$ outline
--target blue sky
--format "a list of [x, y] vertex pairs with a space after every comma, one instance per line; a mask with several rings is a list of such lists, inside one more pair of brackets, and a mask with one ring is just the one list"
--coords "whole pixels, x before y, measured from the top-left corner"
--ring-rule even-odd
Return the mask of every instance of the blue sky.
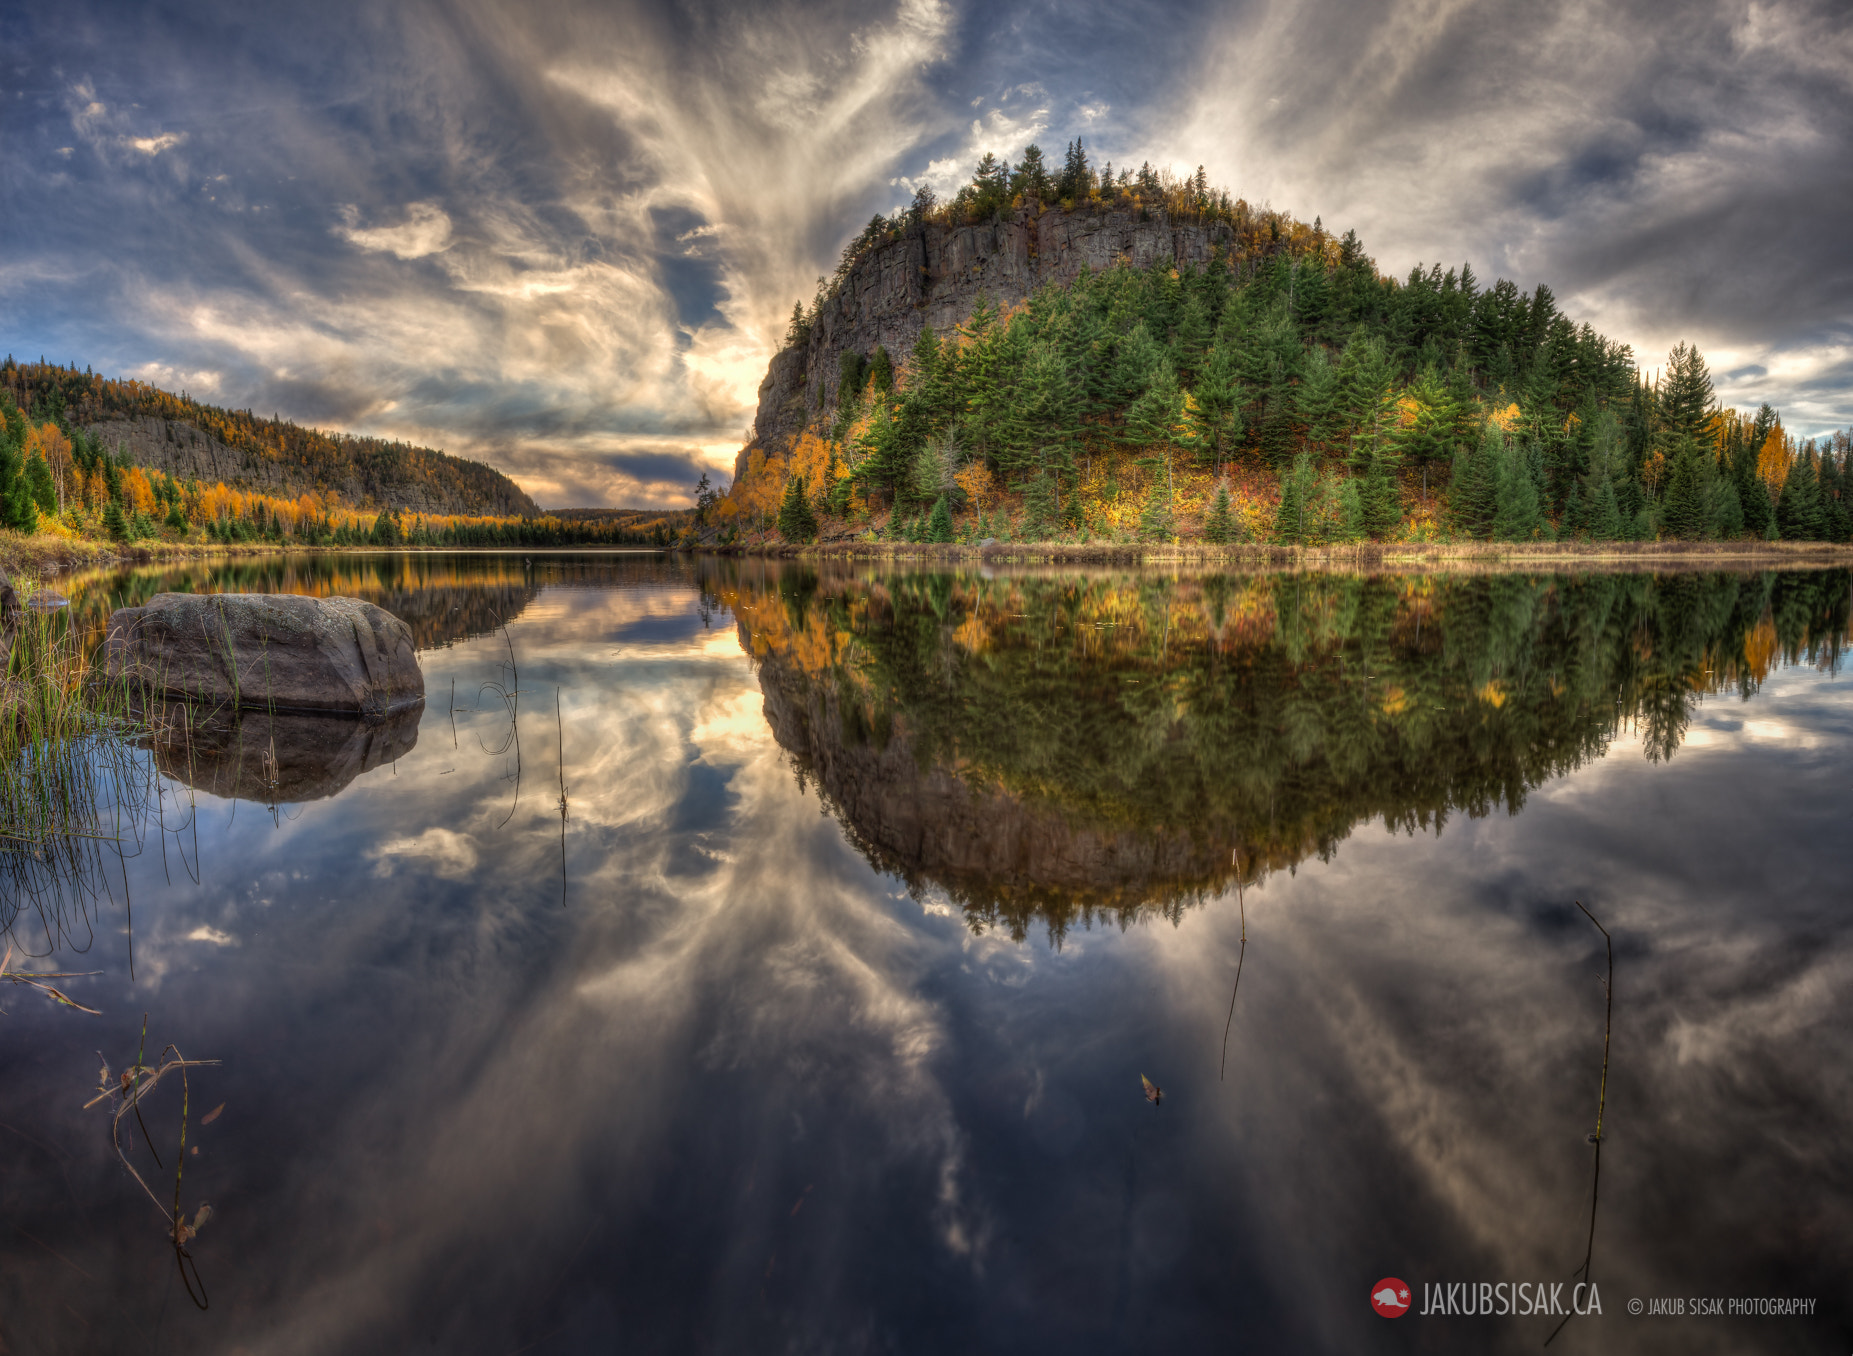
[[1075, 134], [1100, 158], [1206, 169], [1238, 195], [1358, 232], [1385, 272], [1469, 259], [1483, 281], [1549, 282], [1571, 314], [1628, 343], [1650, 367], [1680, 338], [1700, 344], [1730, 404], [1775, 403], [1803, 435], [1853, 424], [1853, 28], [1833, 2], [1527, 4], [1519, 0], [1273, 0], [1217, 5], [1137, 3], [589, 4], [422, 0], [386, 5], [64, 1], [0, 16], [1, 344], [14, 353], [143, 377], [217, 403], [428, 444], [497, 464], [547, 505], [682, 503], [703, 467], [726, 476], [788, 313], [872, 213], [901, 205], [922, 179], [947, 193], [986, 149], [1013, 157], [1033, 138], [1054, 158]]

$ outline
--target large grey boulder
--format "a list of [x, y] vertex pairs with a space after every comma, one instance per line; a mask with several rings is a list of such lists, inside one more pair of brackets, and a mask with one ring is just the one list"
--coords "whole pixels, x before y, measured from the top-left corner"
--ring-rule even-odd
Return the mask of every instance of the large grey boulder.
[[424, 682], [407, 625], [371, 603], [346, 597], [316, 598], [282, 594], [160, 594], [141, 607], [118, 609], [111, 617], [105, 651], [105, 672], [148, 694], [209, 705], [290, 713], [337, 714], [377, 719], [424, 702]]

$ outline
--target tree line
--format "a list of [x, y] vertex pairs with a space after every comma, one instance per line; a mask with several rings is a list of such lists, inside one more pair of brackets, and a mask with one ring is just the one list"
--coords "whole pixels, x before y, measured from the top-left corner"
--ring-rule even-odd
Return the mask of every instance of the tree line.
[[17, 533], [111, 540], [120, 543], [156, 540], [332, 546], [533, 547], [584, 545], [671, 546], [684, 532], [686, 511], [580, 518], [549, 515], [442, 515], [346, 505], [338, 494], [307, 491], [292, 498], [170, 475], [159, 468], [139, 466], [125, 447], [110, 449], [71, 418], [71, 404], [43, 394], [23, 409], [9, 386], [0, 382], [0, 527]]
[[[1548, 286], [1482, 285], [1470, 267], [1418, 266], [1403, 280], [1380, 275], [1353, 231], [1337, 238], [1274, 213], [1260, 237], [1219, 249], [1208, 264], [1085, 271], [1070, 287], [1049, 283], [1016, 308], [981, 298], [968, 321], [943, 334], [924, 327], [907, 355], [841, 353], [835, 416], [785, 455], [760, 458], [758, 475], [777, 477], [777, 489], [735, 486], [735, 516], [776, 518], [787, 538], [817, 530], [818, 519], [866, 521], [887, 511], [891, 533], [948, 541], [961, 514], [967, 531], [1272, 540], [1301, 543], [1440, 536], [1511, 540], [1757, 537], [1841, 542], [1853, 537], [1847, 432], [1797, 444], [1768, 404], [1751, 416], [1720, 407], [1702, 354], [1681, 343], [1658, 374], [1641, 373], [1630, 348], [1563, 314]], [[1062, 203], [1130, 201], [1147, 211], [1259, 219], [1198, 176], [1178, 182], [1152, 172], [1095, 174], [1077, 141], [1060, 176], [1049, 173], [1034, 146], [1008, 171], [988, 156], [950, 205], [916, 200], [915, 219], [953, 218], [1047, 192]], [[910, 223], [878, 218], [847, 250], [833, 290], [878, 240]], [[820, 302], [795, 312], [791, 340], [801, 340]]]

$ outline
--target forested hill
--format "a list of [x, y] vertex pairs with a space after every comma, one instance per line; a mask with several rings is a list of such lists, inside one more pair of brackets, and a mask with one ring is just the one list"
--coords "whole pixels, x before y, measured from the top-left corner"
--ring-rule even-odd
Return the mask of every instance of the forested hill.
[[484, 464], [411, 444], [310, 429], [273, 417], [212, 406], [134, 380], [112, 379], [43, 363], [17, 363], [10, 355], [0, 367], [0, 384], [29, 416], [58, 420], [85, 431], [108, 451], [126, 450], [137, 465], [159, 469], [178, 479], [214, 483], [288, 499], [305, 493], [336, 494], [355, 508], [405, 510], [422, 514], [538, 517], [540, 510], [531, 498], [504, 474]]
[[1468, 266], [1419, 265], [1403, 278], [1381, 274], [1357, 237], [1249, 204], [1194, 177], [1092, 168], [1077, 141], [1058, 174], [1032, 145], [1014, 167], [986, 158], [951, 203], [923, 192], [909, 210], [869, 222], [808, 306], [799, 304], [761, 388], [757, 421], [717, 520], [728, 539], [776, 530], [785, 540], [865, 535], [912, 540], [1176, 540], [1320, 543], [1366, 540], [1853, 539], [1853, 439], [1845, 432], [1798, 444], [1775, 411], [1722, 408], [1701, 353], [1681, 343], [1658, 374], [1642, 373], [1631, 350], [1563, 312], [1547, 285], [1484, 284]]

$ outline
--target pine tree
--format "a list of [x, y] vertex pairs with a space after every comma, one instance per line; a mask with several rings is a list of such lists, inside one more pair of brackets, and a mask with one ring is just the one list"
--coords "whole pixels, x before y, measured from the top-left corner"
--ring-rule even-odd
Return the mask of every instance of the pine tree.
[[1211, 543], [1220, 545], [1229, 544], [1237, 540], [1237, 529], [1227, 482], [1221, 482], [1206, 518], [1204, 531], [1205, 539]]
[[946, 496], [942, 495], [935, 502], [929, 521], [926, 536], [929, 542], [948, 543], [953, 540], [953, 526]]
[[[127, 540], [128, 525], [117, 500], [111, 499], [106, 502], [102, 517], [102, 525], [109, 537], [118, 542]], [[26, 505], [30, 509], [30, 501], [26, 500]]]
[[1496, 539], [1510, 541], [1528, 541], [1535, 537], [1544, 523], [1536, 481], [1523, 453], [1503, 443], [1497, 471], [1496, 509], [1492, 532]]
[[1029, 526], [1040, 536], [1055, 528], [1059, 513], [1059, 492], [1055, 478], [1045, 467], [1031, 477], [1025, 486], [1024, 504]]
[[1169, 471], [1154, 477], [1154, 482], [1139, 520], [1139, 537], [1149, 541], [1169, 540], [1175, 529], [1172, 502], [1173, 496]]
[[802, 475], [789, 477], [777, 516], [777, 527], [782, 537], [789, 543], [800, 543], [809, 541], [817, 534], [817, 525], [807, 497], [805, 479]]
[[1486, 539], [1492, 535], [1498, 506], [1500, 470], [1505, 457], [1505, 439], [1502, 429], [1488, 421], [1477, 441], [1463, 446], [1456, 454], [1451, 477], [1450, 514], [1456, 529], [1471, 537]]
[[1275, 535], [1278, 541], [1289, 544], [1303, 544], [1316, 530], [1316, 519], [1312, 503], [1315, 476], [1310, 455], [1302, 452], [1293, 461], [1292, 465], [1282, 471], [1279, 506], [1276, 514]]
[[1823, 539], [1825, 525], [1820, 496], [1818, 475], [1814, 462], [1814, 446], [1811, 441], [1792, 462], [1776, 507], [1775, 524], [1783, 541], [1813, 541]]
[[1040, 147], [1032, 143], [1024, 150], [1022, 158], [1010, 175], [1009, 196], [1014, 199], [1018, 194], [1044, 202], [1052, 197], [1054, 187], [1047, 170]]
[[892, 361], [885, 347], [878, 344], [875, 349], [868, 364], [868, 385], [870, 389], [884, 396], [892, 390], [894, 375]]
[[1661, 526], [1664, 534], [1683, 540], [1699, 540], [1709, 535], [1711, 526], [1711, 483], [1708, 473], [1710, 459], [1690, 436], [1683, 436], [1676, 448], [1661, 505]]

